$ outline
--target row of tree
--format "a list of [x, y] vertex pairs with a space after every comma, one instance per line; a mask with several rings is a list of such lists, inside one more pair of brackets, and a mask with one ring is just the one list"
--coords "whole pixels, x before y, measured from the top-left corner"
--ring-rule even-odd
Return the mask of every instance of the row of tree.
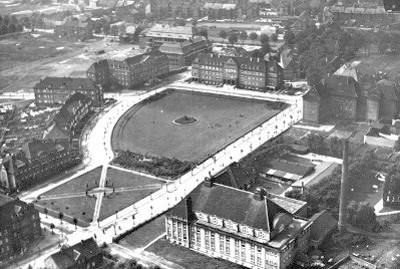
[[23, 20], [18, 20], [16, 17], [12, 16], [5, 15], [4, 17], [0, 16], [0, 35], [3, 35], [18, 32], [22, 32], [23, 30], [24, 23]]

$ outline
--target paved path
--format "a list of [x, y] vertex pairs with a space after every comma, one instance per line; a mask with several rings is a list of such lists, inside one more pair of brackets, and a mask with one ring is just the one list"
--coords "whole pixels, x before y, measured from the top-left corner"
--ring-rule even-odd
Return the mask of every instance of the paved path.
[[93, 220], [92, 225], [97, 225], [94, 223], [98, 220], [100, 213], [101, 206], [104, 195], [104, 190], [107, 172], [108, 166], [108, 164], [104, 164], [102, 169], [101, 178], [100, 178], [98, 190], [102, 191], [94, 195], [97, 197], [95, 208], [93, 216]]
[[142, 176], [165, 182], [173, 182], [173, 180], [164, 179], [164, 178], [157, 177], [153, 175], [142, 172], [132, 170], [124, 168], [117, 166], [111, 165], [110, 163], [109, 167], [112, 168], [126, 172], [139, 175]]

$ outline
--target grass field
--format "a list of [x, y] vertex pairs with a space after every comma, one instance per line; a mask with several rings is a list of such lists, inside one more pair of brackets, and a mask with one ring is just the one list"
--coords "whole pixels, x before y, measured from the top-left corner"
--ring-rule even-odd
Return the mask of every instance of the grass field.
[[144, 187], [134, 190], [130, 190], [118, 192], [105, 196], [102, 201], [99, 217], [99, 220], [103, 220], [112, 215], [115, 214], [115, 211], [119, 211], [128, 207], [148, 196], [160, 189], [161, 185], [157, 186], [152, 186], [148, 188]]
[[[98, 167], [88, 172], [57, 187], [41, 195], [42, 198], [46, 198], [46, 196], [52, 195], [71, 194], [79, 192], [80, 193], [85, 192], [86, 188], [86, 184], [88, 184], [89, 188], [90, 189], [98, 186], [101, 174], [102, 168], [103, 167]], [[96, 185], [95, 186], [94, 181], [96, 181]]]
[[182, 266], [186, 268], [195, 269], [244, 269], [245, 267], [221, 259], [211, 258], [181, 246], [172, 244], [165, 239], [160, 239], [146, 249], [146, 251], [152, 252], [159, 256], [163, 257], [167, 260]]
[[[162, 98], [146, 104], [139, 108], [135, 107], [126, 113], [118, 122], [113, 131], [112, 140], [112, 150], [129, 150], [139, 153], [178, 159], [188, 161], [199, 162], [240, 137], [279, 112], [271, 108], [266, 102], [235, 98], [230, 98], [224, 96], [180, 91], [173, 91], [172, 93]], [[184, 116], [194, 117], [199, 120], [197, 124], [191, 125], [176, 125], [172, 121]]]
[[92, 197], [84, 196], [79, 197], [67, 198], [60, 198], [49, 200], [40, 200], [36, 202], [36, 204], [49, 210], [49, 214], [57, 218], [58, 218], [58, 212], [62, 212], [64, 215], [64, 220], [65, 220], [71, 223], [74, 217], [83, 222], [88, 226], [92, 221], [96, 200], [96, 198]]
[[165, 232], [165, 218], [163, 214], [136, 229], [128, 235], [124, 237], [121, 241], [122, 243], [126, 243], [136, 248], [142, 248], [146, 246], [151, 242], [160, 236]]
[[162, 181], [147, 177], [136, 174], [135, 173], [127, 172], [120, 170], [112, 168], [108, 168], [107, 173], [106, 179], [107, 181], [107, 185], [109, 186], [113, 183], [113, 187], [117, 188], [132, 187], [138, 187], [148, 185], [157, 184], [161, 184], [165, 183]]

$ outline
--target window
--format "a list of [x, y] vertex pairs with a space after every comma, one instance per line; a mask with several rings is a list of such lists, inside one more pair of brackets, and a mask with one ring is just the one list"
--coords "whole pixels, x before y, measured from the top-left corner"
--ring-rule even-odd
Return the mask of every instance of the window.
[[220, 252], [223, 253], [224, 251], [225, 236], [224, 235], [220, 235]]
[[236, 240], [235, 238], [235, 257], [238, 258], [239, 258], [239, 247], [240, 243], [239, 245], [239, 240]]
[[211, 231], [207, 231], [206, 229], [205, 234], [205, 248], [208, 249], [209, 247], [210, 232]]
[[226, 254], [229, 255], [230, 255], [230, 238], [228, 237], [227, 236], [225, 241], [226, 245], [225, 243]]

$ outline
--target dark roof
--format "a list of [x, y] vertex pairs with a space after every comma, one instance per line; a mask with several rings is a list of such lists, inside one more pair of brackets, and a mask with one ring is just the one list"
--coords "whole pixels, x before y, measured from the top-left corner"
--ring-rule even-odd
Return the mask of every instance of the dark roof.
[[230, 186], [236, 188], [241, 187], [237, 184], [239, 183], [244, 184], [250, 183], [251, 180], [256, 178], [259, 176], [256, 172], [249, 168], [240, 166], [239, 165], [235, 163], [228, 166], [226, 170], [222, 173], [218, 175], [214, 178], [215, 182], [223, 185]]
[[343, 97], [356, 98], [358, 97], [357, 92], [357, 82], [351, 77], [340, 76], [334, 75], [329, 76], [324, 79], [323, 80], [323, 84], [325, 88], [330, 95], [342, 96]]
[[93, 73], [97, 71], [95, 70], [102, 69], [108, 69], [108, 62], [105, 58], [104, 60], [102, 60], [95, 62], [91, 65], [87, 71], [87, 72], [91, 72]]
[[[303, 96], [303, 98], [305, 101], [314, 102], [319, 102], [320, 100], [319, 91], [317, 89], [318, 85], [313, 85], [310, 90]], [[320, 83], [319, 86], [321, 85]]]
[[[159, 57], [165, 55], [158, 50], [152, 50], [152, 51], [142, 54], [136, 55], [132, 57], [129, 57], [121, 61], [116, 61], [120, 64], [123, 64], [129, 67], [131, 67], [142, 62], [146, 61], [155, 57]], [[116, 60], [108, 60], [110, 64], [110, 62], [114, 62]]]
[[[292, 214], [285, 208], [289, 208], [293, 206], [292, 200], [285, 197], [280, 197], [280, 204], [275, 203], [273, 199], [267, 198], [259, 200], [255, 199], [254, 194], [249, 192], [213, 183], [212, 188], [201, 184], [186, 197], [190, 199], [191, 209], [194, 212], [204, 213], [211, 216], [216, 216], [223, 219], [228, 220], [257, 229], [261, 229], [270, 232], [273, 226], [274, 217], [279, 213]], [[187, 220], [188, 216], [188, 211], [187, 200], [184, 199], [176, 206], [167, 213], [174, 216]], [[304, 203], [299, 207], [297, 209], [304, 205]]]
[[53, 152], [58, 151], [65, 148], [66, 146], [64, 143], [51, 141], [52, 140], [44, 140], [34, 139], [29, 142], [22, 146], [22, 147], [21, 151], [24, 152], [26, 158], [32, 161], [39, 159], [44, 156]]
[[229, 63], [236, 64], [240, 69], [245, 70], [254, 70], [265, 71], [267, 62], [266, 60], [262, 58], [242, 57], [233, 57], [222, 55], [216, 55], [212, 53], [202, 53], [198, 55], [197, 59], [199, 64], [203, 64], [208, 65], [211, 63], [211, 65], [222, 65], [226, 63]]
[[81, 78], [61, 77], [47, 77], [38, 82], [35, 86], [35, 88], [41, 88], [39, 89], [48, 88], [55, 88], [59, 89], [61, 88], [65, 90], [71, 90], [88, 89], [95, 90], [94, 86], [90, 80], [86, 78]]
[[299, 180], [308, 174], [314, 169], [314, 164], [313, 166], [309, 165], [301, 164], [297, 162], [293, 162], [282, 159], [278, 160], [273, 160], [268, 163], [267, 167], [263, 171], [266, 175], [274, 176], [290, 180]]
[[60, 110], [56, 115], [54, 118], [54, 121], [58, 127], [65, 125], [70, 125], [70, 124], [77, 109], [90, 102], [91, 100], [90, 98], [85, 95], [81, 93], [74, 93], [74, 94], [70, 96]]
[[73, 268], [70, 266], [76, 265], [80, 261], [85, 261], [94, 257], [100, 254], [101, 252], [100, 248], [97, 245], [93, 238], [89, 238], [89, 239], [81, 241], [81, 242], [75, 245], [70, 247], [66, 246], [62, 247], [60, 251], [56, 253], [51, 255], [48, 259], [52, 259], [57, 266], [61, 269], [66, 268]]
[[325, 210], [323, 211], [318, 213], [314, 215], [309, 219], [312, 223], [310, 233], [310, 239], [313, 240], [318, 241], [323, 240], [325, 236], [337, 226], [337, 220], [330, 214]]
[[1, 194], [0, 195], [0, 229], [1, 229], [8, 226], [12, 224], [14, 216], [19, 213], [26, 208], [27, 204], [17, 199], [14, 199], [5, 195]]
[[193, 39], [194, 40], [182, 42], [166, 42], [161, 45], [159, 49], [162, 53], [185, 54], [186, 54], [203, 49], [210, 47], [205, 37], [198, 36]]
[[395, 83], [396, 82], [385, 79], [382, 79], [376, 83], [376, 90], [380, 92], [382, 97], [383, 98], [388, 100], [397, 101], [398, 99], [398, 98], [395, 92]]

